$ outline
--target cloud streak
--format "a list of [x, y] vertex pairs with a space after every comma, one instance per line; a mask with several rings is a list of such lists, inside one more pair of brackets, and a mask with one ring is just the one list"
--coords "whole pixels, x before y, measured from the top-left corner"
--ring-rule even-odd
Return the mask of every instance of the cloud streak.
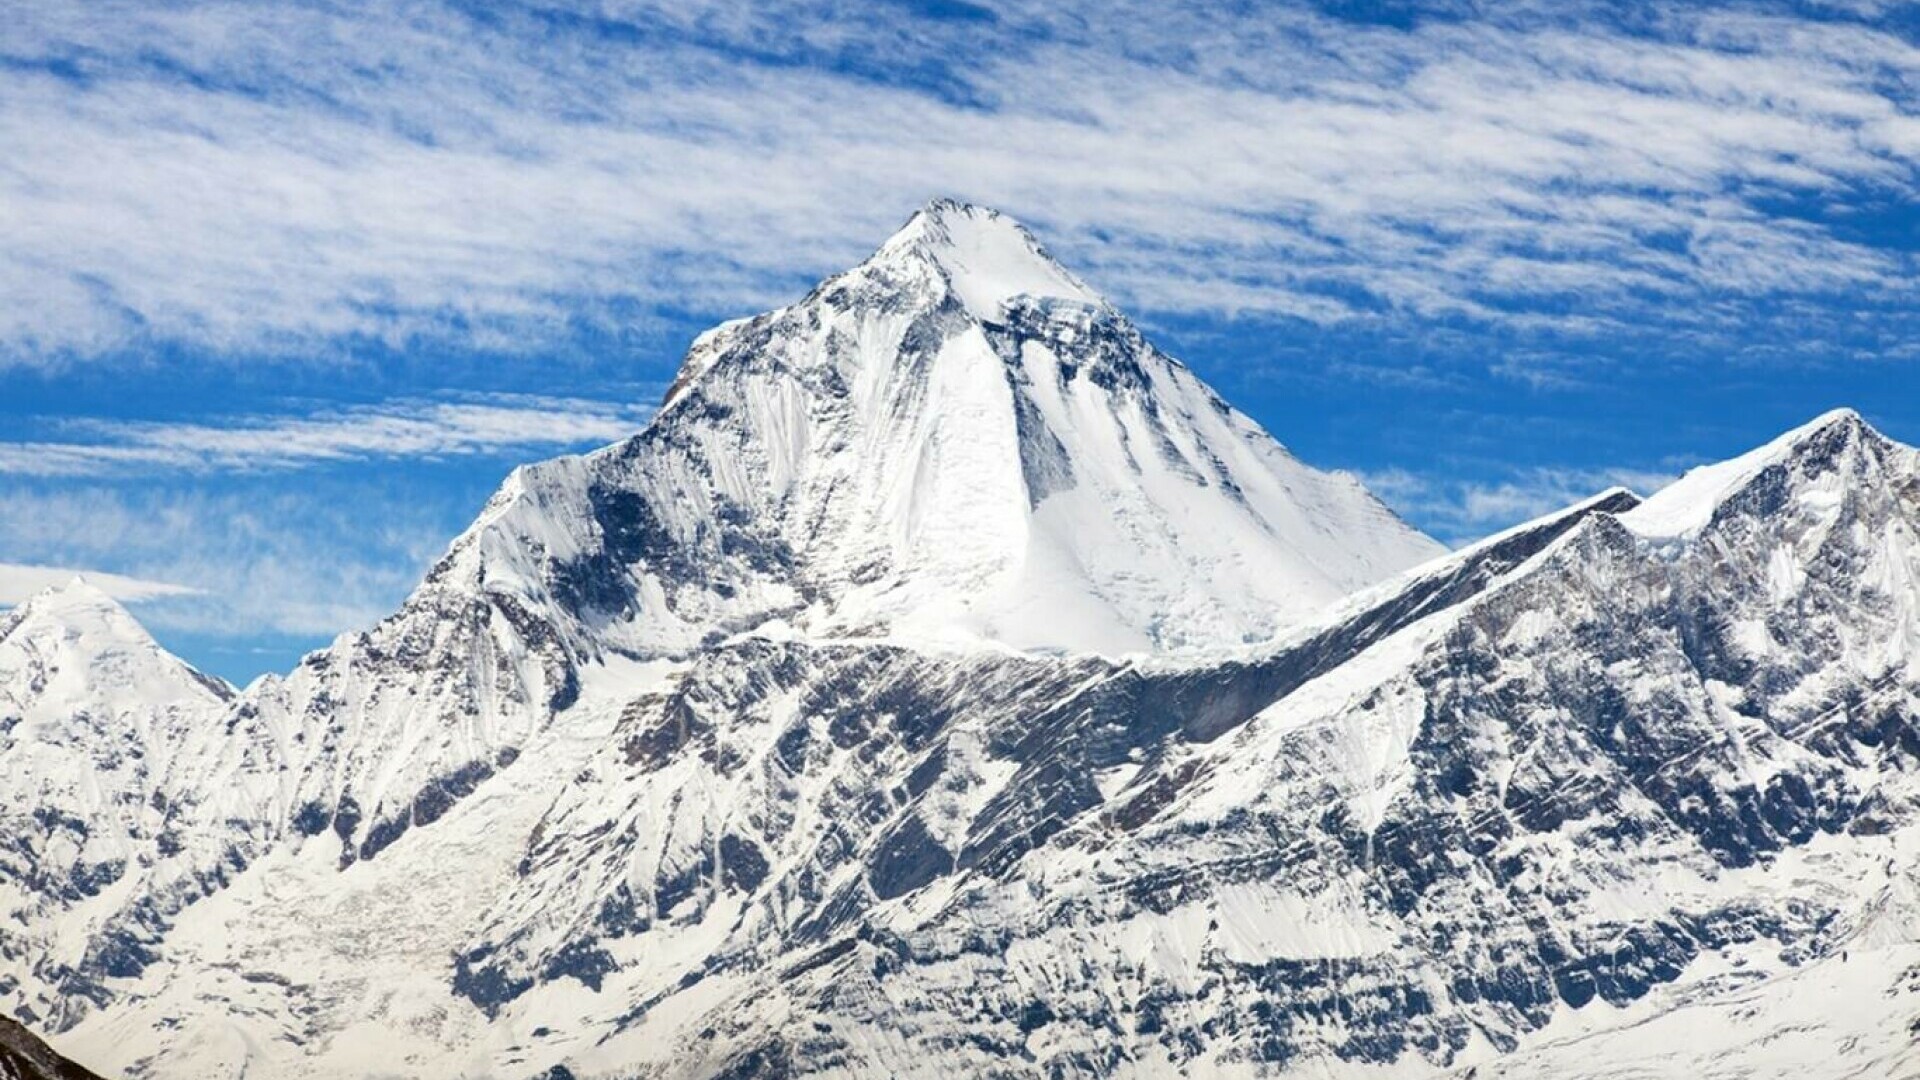
[[167, 598], [187, 597], [201, 595], [201, 590], [166, 582], [154, 581], [97, 571], [6, 563], [0, 563], [0, 606], [22, 603], [41, 591], [68, 583], [77, 576], [83, 576], [93, 585], [119, 601], [131, 603]]
[[1404, 516], [1414, 519], [1444, 542], [1456, 545], [1470, 542], [1496, 531], [1564, 508], [1613, 487], [1625, 487], [1644, 497], [1671, 483], [1679, 474], [1655, 469], [1542, 467], [1514, 470], [1506, 478], [1465, 480], [1394, 469], [1366, 473], [1361, 478], [1377, 495]]
[[0, 353], [20, 362], [71, 360], [172, 340], [230, 352], [325, 353], [343, 337], [397, 344], [443, 338], [494, 350], [536, 347], [588, 324], [626, 326], [656, 305], [725, 315], [764, 307], [857, 258], [920, 201], [946, 193], [1002, 205], [1045, 229], [1053, 246], [1118, 298], [1157, 311], [1253, 312], [1316, 321], [1445, 317], [1595, 334], [1646, 322], [1710, 327], [1750, 316], [1778, 298], [1816, 295], [1895, 317], [1914, 302], [1914, 251], [1869, 243], [1817, 212], [1835, 199], [1912, 201], [1920, 162], [1920, 49], [1870, 24], [1679, 8], [1658, 12], [1653, 33], [1582, 16], [1376, 27], [1260, 5], [1229, 19], [1178, 4], [1120, 10], [1013, 4], [956, 24], [900, 18], [859, 25], [814, 4], [490, 8], [485, 18], [434, 4], [27, 5], [1, 66]]
[[471, 509], [436, 499], [397, 498], [372, 504], [341, 497], [334, 491], [218, 492], [87, 486], [54, 491], [0, 490], [0, 549], [25, 562], [112, 568], [119, 580], [148, 583], [140, 618], [156, 629], [224, 636], [236, 633], [329, 636], [346, 629], [369, 626], [395, 608]]
[[383, 458], [442, 458], [616, 442], [642, 428], [653, 409], [594, 400], [521, 395], [493, 395], [475, 400], [444, 402], [403, 401], [305, 416], [244, 417], [227, 423], [161, 423], [89, 420], [67, 423], [71, 439], [0, 442], [0, 475], [35, 477], [117, 476], [167, 470], [177, 472], [259, 472]]

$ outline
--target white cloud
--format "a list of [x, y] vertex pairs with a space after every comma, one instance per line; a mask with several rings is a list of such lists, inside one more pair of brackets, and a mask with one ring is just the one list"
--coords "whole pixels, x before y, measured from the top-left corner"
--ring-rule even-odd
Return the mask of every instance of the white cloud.
[[1444, 541], [1455, 545], [1475, 540], [1502, 529], [1557, 511], [1613, 487], [1624, 487], [1644, 497], [1670, 484], [1678, 474], [1657, 469], [1534, 467], [1520, 470], [1501, 480], [1464, 480], [1395, 468], [1363, 473], [1362, 480], [1389, 506]]
[[369, 458], [441, 458], [528, 448], [610, 443], [636, 433], [651, 415], [653, 408], [582, 399], [493, 394], [483, 399], [445, 402], [404, 401], [306, 416], [255, 416], [220, 424], [90, 421], [70, 423], [71, 439], [0, 442], [0, 474], [51, 477], [112, 475], [160, 469], [194, 471], [257, 471]]
[[170, 597], [199, 596], [200, 590], [166, 582], [148, 580], [92, 570], [0, 563], [0, 605], [19, 604], [46, 589], [66, 584], [77, 576], [84, 576], [88, 582], [118, 600], [131, 603]]
[[394, 610], [451, 538], [471, 520], [486, 492], [466, 494], [433, 469], [381, 467], [372, 482], [361, 472], [312, 473], [292, 485], [272, 471], [368, 460], [445, 458], [617, 441], [642, 428], [653, 408], [582, 399], [497, 394], [446, 401], [405, 401], [304, 415], [254, 416], [226, 423], [68, 422], [65, 442], [0, 442], [0, 472], [16, 479], [0, 487], [0, 550], [14, 563], [0, 564], [0, 605], [73, 577], [75, 566], [113, 595], [142, 603], [141, 620], [157, 630], [252, 641], [270, 635], [314, 638], [371, 625]]
[[126, 579], [170, 583], [171, 593], [150, 592], [140, 618], [155, 628], [251, 639], [265, 633], [317, 636], [370, 625], [394, 610], [473, 509], [416, 492], [398, 491], [378, 501], [348, 499], [331, 490], [309, 491], [297, 486], [273, 494], [81, 487], [52, 492], [0, 491], [0, 549], [25, 562], [108, 567]]
[[[1004, 6], [997, 24], [850, 23], [810, 5], [598, 5], [578, 20], [631, 20], [632, 34], [597, 34], [501, 4], [487, 22], [429, 5], [69, 4], [28, 4], [9, 28], [9, 51], [24, 62], [0, 68], [0, 342], [16, 358], [74, 357], [153, 337], [220, 348], [296, 351], [342, 335], [449, 335], [499, 348], [518, 348], [634, 302], [729, 313], [760, 308], [859, 256], [921, 200], [946, 193], [998, 204], [1035, 222], [1098, 284], [1149, 309], [1264, 311], [1325, 322], [1395, 312], [1601, 329], [1657, 315], [1678, 322], [1732, 317], [1694, 299], [1833, 292], [1856, 304], [1913, 299], [1914, 259], [1777, 212], [1792, 197], [1913, 196], [1920, 49], [1865, 26], [1677, 9], [1661, 14], [1666, 41], [1592, 25], [1529, 26], [1427, 21], [1414, 30], [1371, 28], [1264, 8], [1235, 19], [1195, 5]], [[862, 70], [928, 68], [937, 94]], [[751, 62], [745, 54], [842, 62]]]

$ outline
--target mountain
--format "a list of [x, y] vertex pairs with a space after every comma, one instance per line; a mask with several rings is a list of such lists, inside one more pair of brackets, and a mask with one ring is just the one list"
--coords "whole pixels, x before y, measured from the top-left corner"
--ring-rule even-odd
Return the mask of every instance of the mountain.
[[[1020, 228], [984, 209], [935, 203], [861, 265], [792, 305], [698, 340], [648, 429], [626, 443], [518, 470], [394, 616], [234, 695], [142, 643], [118, 608], [37, 600], [0, 625], [0, 676], [46, 722], [8, 726], [31, 749], [3, 789], [0, 843], [35, 853], [40, 792], [60, 795], [122, 867], [96, 857], [0, 863], [15, 916], [0, 939], [0, 1002], [68, 1052], [124, 1076], [1888, 1075], [1911, 1069], [1920, 1028], [1920, 454], [1836, 412], [1645, 500], [1614, 490], [1452, 554], [1399, 524], [1350, 479], [1311, 471], [1146, 343]], [[20, 641], [85, 640], [61, 682]], [[136, 652], [152, 669], [129, 682], [92, 673]]]
[[721, 327], [696, 342], [664, 407], [643, 433], [600, 452], [519, 468], [395, 618], [318, 656], [253, 699], [265, 743], [292, 748], [262, 799], [306, 829], [342, 832], [348, 860], [371, 856], [509, 762], [580, 690], [585, 670], [606, 660], [683, 658], [739, 632], [1068, 653], [1193, 650], [1264, 639], [1340, 595], [1436, 554], [1439, 546], [1405, 526], [1349, 476], [1312, 471], [1139, 336], [1130, 324], [1051, 259], [1021, 226], [988, 210], [936, 202], [858, 268], [828, 280], [793, 307]]
[[981, 208], [934, 203], [863, 264], [827, 281], [794, 306], [703, 335], [655, 421], [634, 438], [596, 453], [519, 468], [395, 616], [249, 688], [194, 747], [202, 766], [147, 796], [177, 809], [176, 840], [146, 855], [166, 890], [117, 889], [59, 928], [78, 964], [39, 965], [7, 991], [20, 1013], [67, 1026], [122, 987], [162, 977], [173, 913], [227, 889], [233, 875], [294, 850], [344, 875], [445, 816], [534, 749], [560, 758], [640, 691], [738, 635], [1007, 656], [1194, 652], [1266, 638], [1340, 594], [1439, 552], [1346, 476], [1309, 470], [1141, 336], [1011, 220]]
[[1142, 336], [1127, 319], [1056, 263], [1020, 225], [990, 210], [940, 201], [923, 210], [864, 264], [827, 280], [795, 306], [722, 326], [697, 340], [656, 419], [637, 437], [596, 454], [522, 469], [429, 581], [467, 583], [544, 612], [557, 607], [592, 627], [593, 645], [637, 655], [680, 655], [732, 633], [782, 620], [806, 637], [876, 637], [934, 645], [1000, 643], [1022, 650], [1108, 653], [1181, 651], [1263, 640], [1344, 594], [1438, 554], [1442, 549], [1401, 522], [1350, 476], [1309, 469]]
[[258, 802], [305, 830], [341, 833], [346, 861], [369, 858], [510, 762], [604, 661], [684, 658], [740, 632], [1041, 652], [1190, 651], [1265, 639], [1337, 597], [1440, 552], [1439, 546], [1404, 525], [1350, 477], [1306, 468], [1053, 261], [1021, 226], [989, 210], [938, 202], [918, 214], [865, 264], [825, 282], [793, 307], [723, 326], [696, 341], [660, 414], [640, 435], [596, 453], [519, 468], [395, 617], [316, 656], [251, 698], [248, 724], [279, 757], [257, 764]]
[[[59, 932], [85, 925], [116, 894], [139, 894], [130, 917], [155, 921], [173, 886], [155, 867], [199, 830], [189, 805], [214, 769], [220, 716], [236, 694], [229, 685], [200, 673], [163, 650], [120, 605], [83, 579], [47, 590], [0, 618], [0, 928], [0, 956], [32, 970], [26, 980], [59, 987], [58, 993], [16, 1004], [16, 1014], [31, 1021], [53, 1019], [103, 997], [99, 980], [133, 962], [126, 942]], [[0, 976], [0, 986], [12, 991], [23, 980]]]

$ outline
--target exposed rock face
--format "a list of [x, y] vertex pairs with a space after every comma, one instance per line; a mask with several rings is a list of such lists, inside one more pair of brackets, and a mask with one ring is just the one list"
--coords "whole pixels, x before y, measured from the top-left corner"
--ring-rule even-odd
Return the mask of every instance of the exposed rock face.
[[398, 614], [238, 696], [162, 654], [112, 602], [70, 589], [0, 620], [1, 1003], [127, 1076], [499, 1076], [1396, 1074], [1476, 1069], [1542, 1076], [1898, 1073], [1920, 1023], [1920, 668], [1920, 462], [1849, 413], [1834, 414], [1645, 501], [1619, 490], [1447, 556], [1344, 477], [1308, 470], [1166, 356], [1004, 217], [936, 203], [869, 260], [789, 307], [703, 336], [648, 431], [603, 452], [519, 469]]

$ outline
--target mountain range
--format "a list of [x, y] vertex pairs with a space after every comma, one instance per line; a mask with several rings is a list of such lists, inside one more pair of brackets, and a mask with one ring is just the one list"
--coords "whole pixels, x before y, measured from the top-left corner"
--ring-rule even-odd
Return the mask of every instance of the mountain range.
[[394, 615], [241, 690], [192, 670], [83, 580], [0, 614], [0, 1008], [91, 1069], [125, 1077], [1372, 1076], [1920, 1076], [1920, 455], [1841, 410], [1644, 498], [1616, 489], [1453, 553], [1401, 522], [1351, 475], [1311, 469], [1176, 362], [1006, 216], [938, 201], [857, 266], [782, 309], [703, 334], [646, 430], [602, 451], [518, 468]]

